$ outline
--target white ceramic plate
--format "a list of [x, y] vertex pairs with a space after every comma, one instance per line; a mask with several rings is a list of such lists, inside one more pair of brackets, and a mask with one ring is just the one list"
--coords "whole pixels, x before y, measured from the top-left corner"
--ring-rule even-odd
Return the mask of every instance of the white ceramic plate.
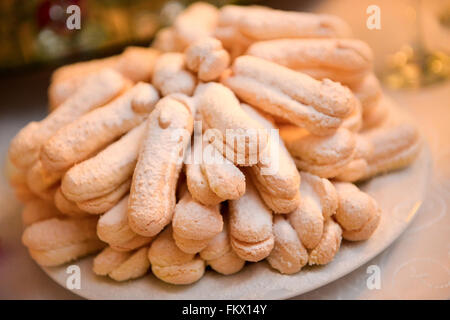
[[[302, 271], [294, 275], [283, 275], [270, 268], [267, 262], [247, 264], [245, 268], [237, 274], [230, 276], [223, 276], [209, 270], [199, 282], [186, 286], [176, 286], [167, 284], [157, 279], [151, 274], [137, 280], [120, 283], [113, 281], [106, 277], [98, 277], [91, 271], [93, 256], [74, 262], [81, 268], [81, 289], [72, 291], [83, 297], [90, 299], [242, 299], [284, 299], [307, 292], [327, 284], [353, 271], [377, 255], [390, 245], [407, 227], [415, 215], [423, 199], [430, 170], [430, 154], [425, 145], [419, 157], [409, 168], [377, 177], [362, 185], [362, 189], [370, 194], [377, 200], [383, 211], [381, 223], [375, 233], [368, 241], [355, 243], [344, 241], [334, 260], [326, 266], [304, 267]], [[51, 268], [44, 268], [45, 272], [58, 283], [65, 288], [67, 279], [66, 266]]]

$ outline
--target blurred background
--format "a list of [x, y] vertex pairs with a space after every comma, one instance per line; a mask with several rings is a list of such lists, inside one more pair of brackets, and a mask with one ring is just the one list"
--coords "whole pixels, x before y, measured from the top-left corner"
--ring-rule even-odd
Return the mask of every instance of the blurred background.
[[[188, 1], [136, 0], [41, 0], [18, 1], [14, 0], [3, 0], [0, 5], [0, 38], [2, 42], [0, 48], [0, 68], [4, 71], [12, 71], [32, 66], [58, 64], [68, 60], [76, 60], [115, 53], [125, 46], [131, 44], [148, 45], [158, 28], [170, 24], [175, 16], [190, 2]], [[66, 21], [69, 15], [66, 11], [70, 5], [77, 5], [81, 10], [82, 29], [69, 30], [66, 26]], [[226, 1], [216, 1], [217, 5]]]
[[[26, 1], [12, 0], [1, 0], [0, 5], [0, 76], [37, 71], [51, 68], [66, 63], [119, 53], [127, 45], [148, 45], [159, 28], [170, 25], [177, 14], [193, 1], [183, 0], [32, 0]], [[282, 9], [323, 12], [339, 15], [351, 25], [355, 36], [368, 42], [374, 50], [376, 72], [390, 88], [408, 88], [424, 86], [448, 79], [450, 72], [450, 0], [403, 0], [389, 1], [385, 0], [371, 1], [362, 0], [320, 1], [297, 0], [241, 1], [215, 0], [210, 2], [219, 6], [229, 3], [249, 4], [256, 3]], [[380, 9], [381, 17], [381, 29], [369, 30], [365, 24], [369, 15], [366, 11], [368, 6], [376, 4]], [[66, 26], [66, 21], [69, 15], [65, 10], [72, 5], [77, 5], [81, 10], [81, 29], [69, 30]]]

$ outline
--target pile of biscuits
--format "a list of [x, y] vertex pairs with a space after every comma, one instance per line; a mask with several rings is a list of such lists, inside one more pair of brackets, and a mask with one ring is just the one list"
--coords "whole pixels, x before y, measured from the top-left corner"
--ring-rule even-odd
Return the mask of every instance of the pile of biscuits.
[[117, 56], [64, 66], [54, 72], [49, 90], [50, 113], [42, 121], [29, 123], [12, 140], [9, 151], [11, 183], [18, 198], [24, 203], [23, 220], [25, 227], [22, 240], [34, 261], [43, 266], [57, 266], [100, 251], [93, 261], [93, 273], [120, 281], [142, 277], [150, 270], [158, 278], [171, 284], [189, 284], [201, 279], [207, 267], [226, 276], [240, 271], [247, 262], [267, 261], [272, 268], [284, 274], [298, 273], [305, 265], [323, 265], [332, 261], [344, 239], [348, 241], [365, 241], [374, 233], [381, 219], [381, 211], [375, 200], [353, 183], [409, 165], [420, 151], [420, 139], [416, 128], [392, 108], [392, 102], [384, 96], [372, 69], [372, 52], [364, 42], [352, 38], [345, 22], [335, 16], [280, 11], [258, 6], [225, 6], [220, 9], [200, 1], [191, 5], [177, 17], [173, 25], [160, 31], [150, 48], [130, 47]]

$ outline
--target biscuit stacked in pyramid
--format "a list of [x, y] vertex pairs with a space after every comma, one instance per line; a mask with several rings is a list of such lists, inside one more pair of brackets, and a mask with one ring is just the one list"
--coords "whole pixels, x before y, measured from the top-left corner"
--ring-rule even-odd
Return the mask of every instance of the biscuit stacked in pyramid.
[[415, 127], [396, 113], [391, 101], [384, 96], [372, 69], [372, 52], [364, 42], [352, 38], [345, 22], [335, 16], [280, 11], [258, 6], [226, 6], [220, 9], [201, 2], [190, 6], [178, 16], [173, 26], [160, 31], [151, 47], [130, 47], [117, 56], [64, 66], [54, 72], [48, 93], [51, 111], [44, 120], [28, 123], [11, 142], [9, 157], [11, 163], [10, 180], [18, 198], [24, 203], [23, 220], [26, 227], [22, 239], [34, 260], [42, 266], [57, 266], [100, 251], [93, 263], [93, 272], [120, 281], [142, 277], [150, 270], [158, 278], [171, 284], [189, 284], [201, 279], [207, 267], [224, 275], [236, 273], [248, 263], [266, 259], [272, 268], [286, 274], [298, 273], [305, 265], [323, 265], [333, 261], [342, 241], [365, 241], [374, 233], [381, 219], [381, 210], [373, 198], [359, 189], [354, 183], [411, 164], [420, 149], [420, 139]]

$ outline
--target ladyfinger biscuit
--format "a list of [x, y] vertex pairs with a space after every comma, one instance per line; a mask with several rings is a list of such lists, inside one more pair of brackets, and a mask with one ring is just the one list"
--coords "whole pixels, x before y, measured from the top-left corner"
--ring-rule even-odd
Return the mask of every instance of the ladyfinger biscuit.
[[276, 63], [297, 71], [305, 73], [316, 79], [320, 80], [326, 78], [346, 85], [359, 84], [371, 69], [373, 57], [370, 47], [362, 41], [354, 39], [332, 39], [280, 39], [257, 42], [251, 45], [245, 54], [249, 55], [259, 57]]
[[118, 267], [123, 263], [131, 256], [131, 252], [122, 252], [116, 251], [110, 247], [106, 247], [94, 258], [93, 263], [93, 272], [97, 275], [103, 276], [107, 276], [111, 272]]
[[39, 122], [32, 121], [22, 128], [11, 141], [10, 146], [8, 152], [8, 158], [16, 168], [20, 169], [21, 171], [26, 172], [27, 170], [38, 158], [41, 142], [39, 142], [39, 139], [35, 134], [41, 126]]
[[138, 278], [144, 276], [150, 268], [150, 263], [147, 256], [148, 251], [148, 247], [144, 247], [134, 252], [118, 252], [108, 246], [98, 255], [94, 258], [93, 270], [95, 274], [105, 276], [107, 275], [114, 280], [119, 281], [125, 281]]
[[37, 198], [37, 195], [33, 193], [30, 189], [27, 184], [27, 171], [23, 169], [16, 167], [7, 156], [6, 163], [6, 175], [7, 179], [12, 187], [14, 191], [15, 196], [20, 202], [26, 203]]
[[351, 89], [360, 102], [364, 113], [377, 105], [382, 95], [382, 90], [379, 82], [377, 78], [374, 73], [368, 73], [360, 82], [355, 84], [351, 85]]
[[174, 27], [173, 26], [169, 27], [166, 27], [159, 30], [156, 34], [154, 39], [152, 43], [152, 47], [162, 52], [182, 52], [185, 48], [184, 49], [185, 44], [179, 39]]
[[41, 193], [37, 195], [39, 198], [49, 202], [54, 202], [55, 196], [58, 189], [60, 189], [60, 184], [57, 184], [55, 185]]
[[41, 199], [37, 198], [26, 203], [23, 209], [22, 214], [22, 221], [25, 226], [28, 226], [34, 223], [56, 217], [60, 217], [62, 215], [52, 202], [45, 201]]
[[361, 104], [358, 102], [355, 106], [354, 110], [352, 111], [350, 115], [345, 118], [344, 119], [341, 125], [342, 128], [345, 128], [353, 132], [358, 132], [362, 129], [363, 125], [363, 117]]
[[334, 183], [339, 199], [339, 205], [335, 217], [337, 221], [343, 230], [343, 238], [352, 241], [356, 241], [367, 240], [373, 233], [379, 224], [381, 216], [381, 211], [374, 199], [367, 194], [359, 190], [358, 187], [351, 183], [341, 182], [336, 182]]
[[172, 265], [166, 266], [152, 265], [152, 271], [155, 276], [161, 280], [170, 284], [183, 285], [191, 284], [199, 280], [203, 277], [205, 270], [205, 262], [197, 257], [192, 260], [184, 264], [180, 265]]
[[377, 210], [371, 217], [367, 223], [361, 228], [357, 230], [342, 230], [342, 236], [345, 240], [352, 241], [361, 241], [370, 238], [373, 233], [377, 228], [380, 222], [381, 216], [381, 211]]
[[196, 91], [195, 97], [204, 127], [209, 130], [205, 131], [205, 136], [209, 143], [211, 143], [230, 161], [237, 165], [244, 166], [252, 165], [257, 163], [260, 154], [266, 149], [268, 141], [268, 136], [266, 131], [263, 126], [251, 118], [241, 107], [238, 100], [234, 95], [232, 91], [220, 84], [216, 83], [207, 83], [209, 84], [199, 85]]
[[9, 183], [12, 187], [27, 186], [27, 170], [25, 170], [14, 165], [8, 157], [4, 160], [6, 161], [5, 168], [6, 177]]
[[192, 260], [196, 256], [193, 254], [185, 253], [179, 249], [176, 245], [174, 240], [172, 236], [173, 232], [172, 227], [168, 226], [159, 234], [153, 242], [148, 253], [149, 259], [152, 265], [166, 266], [173, 265], [181, 265], [186, 263]]
[[37, 222], [26, 228], [23, 234], [22, 239], [23, 244], [27, 247], [33, 259], [39, 264], [43, 266], [56, 266], [95, 252], [103, 248], [105, 244], [98, 239], [95, 231], [97, 222], [97, 218], [69, 219], [63, 219], [53, 218], [48, 220]]
[[139, 249], [135, 252], [123, 263], [117, 268], [112, 271], [109, 275], [111, 278], [117, 281], [124, 281], [141, 277], [145, 275], [148, 271], [150, 267], [150, 263], [148, 259], [148, 246], [143, 248]]
[[384, 95], [383, 95], [373, 107], [367, 108], [364, 110], [363, 117], [363, 130], [369, 130], [384, 125], [389, 119], [390, 109], [395, 108], [393, 101]]
[[195, 90], [196, 80], [194, 76], [190, 71], [186, 70], [186, 64], [185, 55], [181, 53], [171, 52], [162, 54], [157, 60], [155, 64], [153, 77], [152, 79], [152, 83], [161, 93], [163, 97], [172, 93], [182, 93], [191, 96]]
[[308, 260], [308, 253], [307, 251], [298, 238], [297, 234], [287, 220], [282, 216], [279, 215], [274, 217], [273, 229], [275, 242], [274, 247], [267, 259], [270, 265], [281, 273], [286, 274], [293, 274], [299, 272], [303, 266], [307, 264]]
[[36, 194], [35, 194], [29, 189], [27, 185], [22, 185], [24, 186], [13, 186], [14, 196], [15, 194], [16, 199], [23, 203], [26, 203], [33, 200], [38, 198]]
[[11, 142], [9, 152], [9, 156], [12, 162], [17, 166], [21, 168], [29, 168], [38, 158], [41, 146], [61, 128], [72, 122], [87, 112], [105, 104], [121, 93], [128, 85], [128, 82], [119, 74], [110, 69], [104, 69], [89, 76], [80, 88], [57, 109], [40, 122], [32, 122], [22, 129]]
[[177, 247], [172, 236], [172, 228], [169, 226], [162, 232], [158, 236], [152, 244], [148, 252], [148, 257], [150, 261], [153, 274], [158, 278], [168, 283], [175, 284], [190, 284], [196, 282], [203, 276], [205, 269], [205, 265], [204, 261], [193, 254], [189, 254], [182, 251]]
[[[208, 140], [204, 139], [203, 144], [203, 160], [200, 166], [202, 172], [206, 179], [211, 190], [219, 197], [224, 200], [235, 200], [240, 198], [245, 192], [245, 177], [241, 170], [214, 148], [213, 144], [208, 144]], [[208, 150], [212, 151], [214, 155], [208, 154], [214, 158], [209, 161], [205, 157]]]
[[36, 223], [27, 228], [24, 232], [22, 239], [23, 243], [28, 247], [38, 250], [49, 250], [59, 248], [64, 246], [97, 238], [96, 231], [97, 218], [93, 217], [87, 217], [80, 219], [74, 219], [54, 218]]
[[97, 239], [95, 239], [55, 249], [44, 251], [46, 250], [42, 250], [28, 249], [29, 253], [33, 260], [35, 260], [38, 265], [49, 267], [58, 266], [66, 263], [72, 261], [79, 259], [87, 255], [92, 254], [99, 251], [104, 247], [104, 243], [103, 243]]
[[245, 260], [255, 262], [263, 259], [269, 255], [274, 245], [274, 240], [272, 228], [272, 213], [259, 196], [253, 184], [247, 179], [246, 193], [240, 199], [229, 201], [229, 217], [231, 244], [234, 250], [239, 257]]
[[253, 106], [275, 116], [280, 117], [317, 135], [327, 135], [333, 133], [347, 116], [352, 112], [355, 107], [357, 100], [348, 88], [328, 79], [316, 80], [305, 74], [291, 70], [275, 63], [252, 56], [241, 56], [234, 61], [230, 74], [222, 76], [222, 82], [231, 89], [239, 98]]
[[124, 182], [111, 192], [105, 195], [95, 198], [90, 199], [80, 202], [76, 203], [78, 207], [82, 210], [91, 214], [100, 214], [104, 213], [114, 207], [123, 197], [125, 195], [129, 193], [131, 184], [131, 178], [130, 178]]
[[224, 50], [220, 41], [214, 38], [207, 37], [199, 40], [193, 43], [186, 49], [185, 53], [186, 65], [188, 69], [196, 73], [200, 81], [211, 81], [218, 78], [228, 66], [230, 61], [230, 57], [227, 51]]
[[80, 209], [75, 202], [68, 200], [61, 191], [61, 187], [58, 187], [55, 193], [54, 198], [54, 202], [57, 209], [63, 214], [74, 218], [85, 217], [89, 215], [87, 212]]
[[209, 241], [208, 245], [200, 252], [200, 257], [215, 271], [222, 274], [227, 275], [233, 274], [238, 272], [243, 268], [245, 264], [245, 260], [241, 259], [232, 249], [230, 244], [230, 240], [228, 228], [228, 223], [225, 223], [222, 231]]
[[242, 241], [249, 242], [256, 242], [261, 241], [273, 236], [272, 229], [272, 213], [259, 196], [256, 189], [252, 183], [247, 179], [246, 193], [239, 200], [233, 200], [229, 202], [229, 212], [230, 234], [232, 238], [236, 238]]
[[261, 124], [265, 129], [270, 130], [276, 128], [277, 119], [273, 116], [261, 110], [255, 108], [245, 103], [241, 103], [241, 108], [253, 119]]
[[149, 82], [153, 73], [156, 60], [160, 54], [160, 52], [154, 48], [142, 47], [128, 46], [119, 56], [114, 66], [114, 70], [118, 72], [128, 79], [136, 83], [142, 81]]
[[215, 259], [207, 261], [207, 264], [215, 271], [224, 275], [229, 275], [234, 274], [240, 271], [245, 265], [245, 260], [241, 259], [232, 249], [223, 255]]
[[238, 257], [246, 261], [253, 262], [257, 262], [262, 260], [268, 256], [272, 250], [274, 246], [274, 239], [273, 234], [272, 236], [264, 240], [257, 242], [252, 242], [252, 243], [241, 241], [235, 238], [231, 237], [231, 245], [234, 251]]
[[421, 146], [420, 136], [416, 127], [408, 122], [386, 125], [366, 132], [362, 135], [366, 139], [373, 145], [373, 153], [366, 159], [368, 164], [367, 170], [361, 179], [366, 179], [375, 175], [402, 168], [408, 166], [416, 157], [419, 153]]
[[210, 4], [203, 2], [196, 2], [187, 7], [182, 13], [177, 16], [174, 23], [174, 29], [177, 35], [177, 37], [183, 47], [186, 47], [190, 44], [198, 40], [212, 35], [217, 25], [219, 12], [217, 8]]
[[109, 58], [89, 60], [91, 61], [80, 62], [63, 66], [55, 70], [52, 75], [50, 85], [48, 89], [49, 109], [52, 111], [58, 107], [74, 93], [75, 93], [87, 78], [94, 73], [106, 68], [114, 69], [114, 66], [119, 56], [113, 56]]
[[147, 131], [143, 141], [133, 178], [130, 194], [128, 216], [130, 227], [137, 233], [144, 236], [153, 236], [157, 234], [171, 221], [175, 205], [175, 199], [176, 185], [182, 165], [182, 161], [193, 130], [193, 110], [183, 101], [178, 100], [171, 95], [160, 100], [153, 111], [149, 116], [147, 122]]
[[210, 239], [195, 240], [186, 238], [184, 238], [177, 233], [173, 233], [173, 237], [178, 247], [183, 251], [189, 253], [194, 253], [194, 254], [199, 252], [207, 246]]
[[[311, 193], [305, 192], [305, 194], [302, 193], [302, 199], [299, 207], [289, 215], [289, 221], [296, 231], [301, 242], [306, 248], [311, 249], [318, 245], [323, 235], [324, 218], [321, 210], [320, 201], [316, 200], [313, 192]], [[302, 180], [302, 186], [304, 183]]]
[[360, 135], [355, 136], [356, 141], [355, 150], [352, 160], [341, 169], [340, 169], [338, 174], [334, 177], [336, 180], [343, 181], [351, 182], [360, 180], [365, 174], [367, 170], [368, 166], [367, 160], [371, 155], [373, 151], [373, 145], [366, 139]]
[[76, 203], [71, 201], [66, 198], [62, 192], [60, 187], [58, 187], [54, 195], [54, 203], [58, 210], [65, 215], [70, 216], [75, 218], [88, 216], [88, 213], [79, 208]]
[[309, 256], [308, 265], [322, 265], [327, 264], [333, 260], [340, 247], [341, 242], [342, 238], [342, 230], [338, 224], [332, 219], [328, 217], [324, 224], [324, 228], [323, 235], [320, 241], [316, 247], [310, 251]]
[[224, 214], [224, 224], [221, 232], [219, 233], [210, 240], [208, 244], [200, 253], [200, 257], [205, 261], [212, 260], [216, 259], [222, 256], [228, 252], [232, 250], [230, 243], [228, 216], [227, 214]]
[[105, 58], [99, 59], [94, 59], [65, 65], [58, 68], [54, 71], [51, 77], [51, 82], [56, 82], [79, 76], [86, 76], [93, 73], [105, 68], [112, 68], [114, 65], [118, 56], [113, 56]]
[[220, 40], [226, 50], [229, 52], [231, 60], [233, 60], [237, 57], [245, 53], [246, 49], [252, 44], [253, 40], [244, 35], [240, 33], [238, 29], [230, 25], [223, 25], [216, 28], [214, 32], [214, 37]]
[[[300, 184], [300, 177], [295, 164], [291, 156], [277, 133], [276, 136], [270, 135], [269, 140], [269, 145], [262, 154], [257, 164], [251, 167], [248, 172], [261, 197], [265, 201], [266, 205], [276, 213], [289, 213], [299, 206], [300, 196], [299, 190]], [[241, 104], [245, 111], [255, 120], [262, 124], [268, 130], [275, 130], [275, 126], [262, 115], [248, 105]]]
[[302, 200], [298, 209], [293, 212], [289, 215], [289, 221], [296, 232], [303, 246], [308, 249], [309, 256], [308, 261], [309, 265], [320, 264], [327, 264], [333, 259], [340, 247], [342, 235], [342, 230], [338, 224], [333, 221], [332, 217], [336, 212], [338, 205], [338, 195], [333, 185], [328, 180], [305, 172], [301, 172], [302, 183], [300, 191], [302, 195]]
[[[338, 17], [327, 15], [296, 12], [291, 12], [276, 10], [261, 6], [249, 6], [245, 7], [229, 5], [223, 7], [220, 11], [218, 26], [216, 30], [215, 35], [226, 44], [228, 50], [235, 51], [234, 56], [242, 54], [246, 48], [243, 44], [247, 43], [249, 44], [256, 41], [289, 38], [323, 38], [346, 37], [350, 35], [350, 29], [346, 23]], [[233, 43], [233, 39], [239, 39], [236, 44], [241, 50], [237, 51], [234, 47]]]
[[226, 159], [223, 159], [223, 164], [204, 164], [200, 166], [205, 176], [212, 191], [222, 199], [227, 200], [232, 200], [239, 199], [245, 192], [245, 176], [235, 165]]
[[223, 225], [222, 215], [220, 214], [219, 205], [211, 206], [205, 206], [193, 199], [186, 188], [177, 204], [176, 204], [172, 222], [173, 234], [176, 244], [182, 251], [190, 253], [195, 253], [199, 252], [206, 247], [210, 239], [222, 231]]
[[324, 221], [332, 216], [336, 212], [338, 205], [338, 197], [335, 189], [329, 180], [305, 172], [301, 172], [301, 177], [302, 181], [300, 187], [300, 191], [302, 199], [298, 208], [289, 215], [289, 221], [296, 231], [301, 242], [308, 249], [313, 249], [319, 244], [324, 235]]
[[348, 35], [350, 31], [348, 25], [342, 20], [335, 16], [319, 14], [314, 14], [276, 10], [267, 7], [259, 6], [250, 6], [246, 7], [240, 6], [225, 6], [220, 11], [219, 24], [230, 22], [235, 25], [242, 33], [254, 39], [261, 40], [265, 40], [283, 38], [311, 38], [334, 37], [340, 37]]
[[49, 171], [42, 167], [42, 162], [38, 160], [32, 166], [27, 172], [27, 185], [34, 193], [38, 195], [47, 194], [49, 190], [57, 184], [58, 184], [64, 172], [54, 171]]
[[[61, 129], [45, 143], [42, 149], [40, 157], [44, 168], [50, 171], [60, 171], [70, 168], [73, 164], [83, 161], [119, 137], [138, 125], [143, 122], [147, 115], [153, 108], [159, 97], [154, 87], [146, 83], [139, 83], [116, 99], [107, 105], [103, 107], [88, 113]], [[136, 99], [139, 105], [139, 112], [136, 112], [133, 107]], [[148, 112], [140, 112], [145, 109]]]
[[135, 250], [136, 248], [140, 248], [145, 245], [149, 244], [154, 239], [151, 237], [141, 237], [143, 236], [136, 235], [135, 237], [128, 241], [123, 243], [117, 244], [110, 244], [111, 248], [117, 251], [125, 252]]
[[[187, 161], [185, 161], [185, 166], [186, 182], [187, 188], [194, 199], [204, 205], [209, 206], [214, 206], [227, 199], [221, 197], [214, 192], [209, 184], [205, 169], [201, 167], [205, 165], [205, 155], [210, 156], [213, 161], [209, 161], [212, 163], [217, 160], [222, 160], [221, 163], [224, 163], [224, 159], [220, 152], [218, 152], [215, 148], [208, 145], [210, 149], [204, 147], [204, 143], [202, 140], [202, 134], [193, 136], [192, 142], [187, 151]], [[231, 190], [234, 195], [236, 189], [234, 184], [229, 185], [231, 179], [227, 179], [216, 186], [220, 187], [227, 184], [225, 190]], [[212, 179], [215, 181], [221, 181], [217, 179]], [[221, 169], [221, 166], [215, 166], [220, 169]], [[228, 178], [229, 174], [224, 176]], [[245, 180], [244, 182], [244, 190], [245, 188]], [[195, 116], [198, 117], [198, 112]]]
[[60, 68], [55, 71], [52, 77], [52, 82], [48, 90], [51, 110], [56, 108], [78, 89], [89, 75], [104, 68], [110, 68], [121, 74], [126, 78], [134, 82], [145, 81], [149, 81], [151, 77], [156, 59], [160, 53], [157, 49], [130, 46], [126, 48], [122, 54], [116, 56], [68, 65]]
[[202, 173], [201, 165], [196, 163], [190, 163], [186, 165], [186, 174], [187, 186], [189, 191], [194, 199], [201, 203], [205, 205], [210, 206], [216, 205], [225, 200], [220, 197], [212, 191], [210, 187], [207, 179], [203, 172]]
[[136, 249], [151, 242], [154, 238], [141, 236], [132, 231], [128, 224], [128, 218], [127, 214], [129, 197], [127, 195], [113, 207], [100, 217], [97, 226], [97, 234], [100, 239], [108, 244], [117, 251], [128, 251]]
[[356, 135], [345, 128], [340, 128], [334, 133], [328, 136], [317, 136], [310, 133], [304, 129], [289, 125], [280, 127], [280, 134], [284, 141], [286, 146], [293, 158], [298, 169], [310, 172], [321, 177], [328, 178], [338, 175], [354, 158], [356, 146]]
[[65, 196], [72, 201], [81, 202], [94, 198], [103, 196], [115, 190], [124, 182], [132, 176], [137, 160], [139, 150], [147, 124], [143, 123], [130, 131], [118, 140], [110, 145], [93, 157], [76, 165], [67, 171], [62, 180], [61, 185], [61, 189]]

